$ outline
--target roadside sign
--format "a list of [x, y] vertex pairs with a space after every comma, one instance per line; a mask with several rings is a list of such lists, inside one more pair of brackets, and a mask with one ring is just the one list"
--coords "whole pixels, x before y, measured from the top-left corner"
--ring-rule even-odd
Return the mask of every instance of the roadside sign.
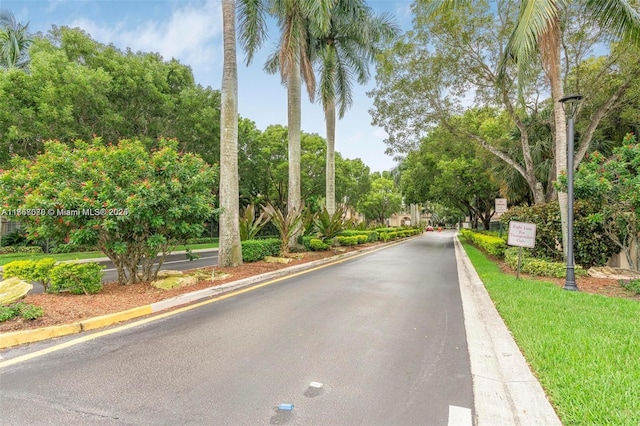
[[509, 224], [508, 245], [512, 246], [533, 248], [535, 246], [536, 224], [523, 222], [511, 221]]
[[507, 206], [507, 199], [505, 198], [496, 198], [495, 201], [495, 212], [498, 216], [506, 212], [508, 207]]

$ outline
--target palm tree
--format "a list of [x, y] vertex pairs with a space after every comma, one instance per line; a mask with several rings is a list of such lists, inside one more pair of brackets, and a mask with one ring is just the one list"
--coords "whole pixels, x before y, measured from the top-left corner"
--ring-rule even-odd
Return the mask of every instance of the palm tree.
[[[245, 0], [241, 6], [243, 19], [241, 39], [249, 54], [246, 62], [250, 62], [255, 49], [260, 46], [266, 34], [264, 15], [266, 10], [276, 18], [281, 31], [278, 52], [270, 57], [265, 66], [267, 72], [274, 73], [279, 69], [282, 80], [287, 88], [288, 110], [288, 156], [289, 164], [287, 214], [300, 213], [302, 204], [300, 182], [301, 97], [301, 86], [304, 79], [310, 99], [313, 100], [315, 92], [315, 78], [308, 50], [311, 26], [326, 32], [329, 24], [329, 14], [335, 0], [269, 0], [268, 7], [258, 1]], [[299, 232], [294, 232], [289, 242], [289, 246], [295, 246]]]
[[224, 58], [221, 97], [221, 126], [220, 149], [220, 182], [219, 187], [221, 212], [220, 217], [219, 259], [218, 264], [222, 266], [237, 266], [242, 264], [242, 257], [239, 224], [239, 194], [238, 161], [238, 92], [236, 52], [235, 11], [235, 0], [222, 0], [224, 52]]
[[28, 56], [28, 50], [33, 40], [31, 36], [28, 32], [28, 23], [23, 25], [17, 22], [12, 12], [3, 9], [0, 13], [0, 68], [15, 68], [27, 71], [30, 60]]
[[[518, 68], [519, 76], [526, 78], [527, 70], [536, 58], [540, 58], [550, 84], [553, 107], [554, 136], [556, 176], [566, 173], [567, 157], [567, 136], [565, 130], [566, 116], [560, 100], [564, 95], [561, 67], [561, 58], [562, 34], [561, 19], [570, 2], [566, 0], [521, 0], [519, 16], [504, 53], [502, 70], [506, 69], [506, 63], [511, 60], [515, 60]], [[638, 45], [640, 45], [640, 15], [627, 0], [584, 0], [585, 8], [596, 23], [613, 38]], [[566, 254], [568, 198], [566, 192], [558, 192], [558, 199], [560, 207], [563, 236], [563, 246]], [[453, 9], [462, 5], [470, 4], [470, 0], [441, 0], [432, 2], [429, 7], [431, 13]], [[576, 168], [579, 162], [574, 162]]]
[[326, 163], [326, 207], [329, 214], [333, 214], [336, 208], [335, 197], [335, 149], [336, 105], [338, 108], [338, 117], [343, 118], [346, 111], [352, 104], [352, 86], [351, 81], [354, 76], [359, 84], [365, 84], [370, 77], [368, 64], [373, 61], [377, 51], [376, 43], [396, 36], [399, 30], [388, 14], [374, 16], [372, 9], [361, 0], [338, 0], [331, 11], [329, 31], [313, 33], [311, 55], [318, 59], [320, 75], [319, 95], [325, 114], [327, 144]]

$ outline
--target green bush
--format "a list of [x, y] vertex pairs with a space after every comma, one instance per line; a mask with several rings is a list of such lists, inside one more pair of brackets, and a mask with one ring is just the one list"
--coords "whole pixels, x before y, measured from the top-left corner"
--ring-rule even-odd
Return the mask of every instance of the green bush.
[[99, 250], [94, 246], [88, 246], [76, 244], [59, 244], [49, 251], [49, 253], [57, 254], [70, 253], [86, 252]]
[[[536, 276], [545, 276], [559, 278], [566, 277], [566, 263], [537, 258], [533, 257], [532, 252], [528, 249], [522, 249], [520, 272]], [[513, 270], [517, 270], [518, 264], [518, 247], [510, 247], [505, 252], [505, 261]], [[579, 265], [574, 265], [574, 272], [576, 276], [584, 276], [588, 273]]]
[[0, 305], [0, 322], [6, 321], [13, 318], [17, 316], [19, 312], [20, 311], [13, 306], [15, 305], [3, 306], [5, 305]]
[[25, 303], [19, 302], [20, 305], [19, 310], [19, 315], [24, 319], [29, 320], [33, 320], [43, 316], [44, 312], [42, 308], [34, 305]]
[[357, 245], [358, 243], [358, 237], [356, 236], [339, 236], [338, 235], [337, 240], [340, 246], [350, 246]]
[[317, 238], [311, 238], [309, 242], [309, 249], [313, 251], [324, 251], [330, 248], [330, 244], [324, 243], [321, 239]]
[[502, 258], [507, 247], [505, 240], [502, 238], [477, 232], [467, 229], [462, 229], [461, 232], [462, 236], [472, 243], [475, 246], [482, 249], [487, 253], [494, 256]]
[[278, 256], [280, 252], [281, 243], [280, 239], [274, 238], [268, 239], [246, 240], [241, 242], [243, 261], [250, 262], [258, 261], [263, 259], [267, 256]]
[[217, 243], [219, 242], [219, 238], [215, 237], [201, 237], [199, 238], [191, 238], [187, 240], [187, 244], [206, 244]]
[[378, 241], [379, 237], [379, 236], [378, 232], [374, 231], [360, 230], [345, 230], [340, 233], [340, 236], [358, 236], [363, 235], [367, 236], [367, 241], [365, 242], [373, 242]]
[[636, 294], [640, 294], [640, 279], [633, 279], [635, 280], [621, 281], [620, 282], [621, 286], [626, 289]]
[[29, 253], [32, 254], [39, 253], [43, 252], [42, 248], [38, 246], [8, 246], [4, 247], [0, 247], [0, 255], [3, 254]]
[[6, 321], [20, 315], [27, 320], [32, 320], [41, 317], [44, 313], [41, 307], [40, 307], [22, 302], [17, 302], [7, 306], [0, 306], [0, 322]]
[[[514, 207], [503, 214], [500, 219], [503, 224], [504, 229], [508, 229], [511, 220], [536, 224], [536, 234], [535, 247], [531, 250], [534, 257], [554, 260], [560, 262], [564, 261], [564, 254], [562, 248], [562, 234], [559, 207], [557, 201], [541, 205]], [[574, 203], [574, 254], [576, 263], [587, 269], [592, 266], [605, 266], [609, 258], [620, 250], [606, 234], [603, 225], [590, 220], [590, 216], [599, 212], [593, 204], [579, 200]]]
[[56, 262], [54, 258], [43, 258], [38, 260], [22, 260], [10, 262], [3, 267], [3, 275], [5, 278], [16, 277], [29, 282], [35, 281], [40, 283], [44, 287], [44, 291], [48, 292], [50, 280], [50, 273]]
[[28, 241], [27, 239], [26, 228], [20, 228], [8, 233], [0, 239], [0, 247], [15, 246], [22, 246], [26, 245]]
[[102, 280], [103, 274], [102, 270], [104, 267], [95, 262], [87, 263], [62, 263], [54, 266], [51, 270], [49, 292], [56, 293], [67, 291], [73, 294], [95, 294], [103, 289]]
[[18, 260], [10, 262], [3, 266], [3, 276], [6, 280], [6, 278], [17, 277], [21, 279], [26, 281], [30, 281], [35, 267], [35, 262], [32, 260]]

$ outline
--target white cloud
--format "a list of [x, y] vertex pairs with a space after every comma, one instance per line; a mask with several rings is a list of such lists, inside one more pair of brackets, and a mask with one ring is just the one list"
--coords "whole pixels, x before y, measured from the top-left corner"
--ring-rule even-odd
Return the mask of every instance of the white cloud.
[[141, 21], [133, 25], [126, 17], [122, 20], [108, 24], [101, 24], [89, 19], [83, 18], [75, 20], [70, 26], [81, 28], [91, 35], [93, 39], [108, 44], [112, 43], [120, 49], [130, 48], [134, 51], [157, 52], [162, 55], [165, 60], [176, 58], [183, 64], [191, 66], [194, 70], [201, 66], [209, 67], [213, 64], [221, 62], [221, 38], [222, 23], [220, 7], [220, 2], [216, 0], [209, 0], [203, 3], [179, 3], [165, 22], [151, 20]]

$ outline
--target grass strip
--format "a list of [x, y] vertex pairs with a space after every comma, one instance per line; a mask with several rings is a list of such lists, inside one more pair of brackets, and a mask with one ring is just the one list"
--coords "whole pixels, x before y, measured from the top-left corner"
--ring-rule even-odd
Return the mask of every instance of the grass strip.
[[640, 304], [636, 301], [577, 292], [566, 291], [552, 283], [516, 278], [503, 272], [478, 249], [462, 240], [465, 249], [496, 307], [530, 366], [540, 382], [564, 425], [640, 425]]
[[[63, 261], [85, 259], [103, 258], [106, 257], [103, 252], [95, 251], [90, 252], [64, 253], [57, 254], [35, 253], [15, 253], [0, 255], [0, 267], [10, 262], [17, 260], [35, 260], [47, 257], [51, 257], [59, 261]], [[188, 248], [191, 250], [214, 248], [218, 247], [218, 243], [208, 243], [204, 244], [193, 244], [185, 246], [177, 246], [174, 250], [175, 252], [184, 251]]]

